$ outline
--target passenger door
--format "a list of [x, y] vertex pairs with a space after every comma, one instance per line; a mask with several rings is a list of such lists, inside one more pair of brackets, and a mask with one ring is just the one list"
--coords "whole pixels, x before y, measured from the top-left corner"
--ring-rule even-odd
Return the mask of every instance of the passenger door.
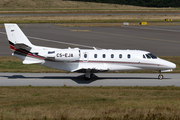
[[83, 59], [83, 62], [88, 62], [89, 56], [88, 52], [83, 52], [83, 57], [82, 55]]

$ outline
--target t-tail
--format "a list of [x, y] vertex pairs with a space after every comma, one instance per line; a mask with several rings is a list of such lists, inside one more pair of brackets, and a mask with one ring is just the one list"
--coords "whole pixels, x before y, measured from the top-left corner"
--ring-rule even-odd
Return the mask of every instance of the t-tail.
[[30, 50], [33, 46], [26, 36], [25, 35], [18, 26], [17, 24], [4, 24], [5, 26], [6, 31], [10, 46], [11, 49], [13, 50], [21, 48], [29, 49]]
[[33, 52], [32, 53], [32, 49], [37, 47], [38, 46], [34, 46], [28, 39], [22, 31], [18, 26], [17, 24], [5, 23], [4, 26], [5, 24], [5, 29], [7, 34], [7, 38], [8, 38], [11, 50], [13, 50], [14, 51], [12, 55], [21, 59], [22, 59], [24, 64], [43, 63], [42, 62], [44, 59], [44, 57], [38, 55]]

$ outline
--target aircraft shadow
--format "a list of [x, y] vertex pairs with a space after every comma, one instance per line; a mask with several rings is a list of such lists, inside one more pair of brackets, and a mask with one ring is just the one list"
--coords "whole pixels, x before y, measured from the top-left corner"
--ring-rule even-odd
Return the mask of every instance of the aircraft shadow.
[[1, 77], [5, 77], [9, 79], [23, 79], [21, 78], [30, 79], [70, 79], [74, 77], [66, 76], [50, 76], [36, 77], [26, 77], [22, 75], [13, 75], [11, 76], [0, 76]]
[[6, 75], [8, 76], [0, 76], [1, 77], [5, 77], [9, 79], [51, 79], [49, 80], [53, 79], [51, 80], [55, 79], [60, 80], [64, 79], [67, 80], [65, 79], [69, 80], [69, 79], [74, 81], [79, 84], [88, 84], [99, 79], [98, 78], [95, 74], [91, 80], [84, 80], [84, 75], [76, 76], [78, 77], [68, 76], [50, 76], [36, 77], [27, 77], [26, 75], [26, 77], [22, 75], [14, 75], [10, 76]]
[[[84, 80], [84, 74], [82, 75], [80, 75], [76, 77], [70, 76], [51, 76], [35, 77], [26, 77], [22, 75], [18, 75], [6, 76], [0, 76], [1, 77], [5, 77], [9, 79], [24, 79], [22, 78], [27, 79], [56, 79], [60, 80], [63, 79], [67, 80], [65, 79], [69, 80], [69, 79], [79, 84], [89, 84], [95, 81], [100, 80], [106, 80], [104, 79], [109, 80], [117, 80], [115, 79], [124, 80], [122, 79], [128, 80], [126, 79], [131, 80], [141, 79], [140, 80], [146, 79], [153, 80], [151, 79], [155, 79], [159, 80], [157, 78], [153, 77], [99, 77], [94, 74], [92, 78], [90, 79], [92, 80]], [[171, 79], [169, 78], [163, 78], [166, 79]]]

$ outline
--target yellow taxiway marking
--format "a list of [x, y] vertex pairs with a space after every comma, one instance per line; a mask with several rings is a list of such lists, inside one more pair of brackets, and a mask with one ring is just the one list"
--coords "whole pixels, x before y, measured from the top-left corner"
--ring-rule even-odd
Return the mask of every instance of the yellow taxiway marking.
[[79, 32], [89, 32], [91, 30], [72, 30], [70, 31]]
[[120, 36], [127, 37], [136, 38], [149, 40], [160, 41], [169, 42], [176, 43], [180, 43], [180, 41], [167, 40], [163, 39], [150, 38], [144, 37], [133, 36], [125, 35], [117, 34], [109, 33], [99, 32], [95, 32], [91, 31], [92, 33], [103, 34], [116, 36]]

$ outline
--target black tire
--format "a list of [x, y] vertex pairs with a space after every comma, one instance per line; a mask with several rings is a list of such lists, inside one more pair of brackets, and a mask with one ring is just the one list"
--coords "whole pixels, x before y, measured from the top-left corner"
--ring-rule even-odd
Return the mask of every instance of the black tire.
[[90, 76], [92, 78], [94, 76], [93, 72]]
[[84, 80], [89, 80], [91, 79], [87, 77], [86, 78], [84, 74]]
[[159, 79], [161, 80], [165, 77], [163, 75], [159, 75], [158, 78]]

